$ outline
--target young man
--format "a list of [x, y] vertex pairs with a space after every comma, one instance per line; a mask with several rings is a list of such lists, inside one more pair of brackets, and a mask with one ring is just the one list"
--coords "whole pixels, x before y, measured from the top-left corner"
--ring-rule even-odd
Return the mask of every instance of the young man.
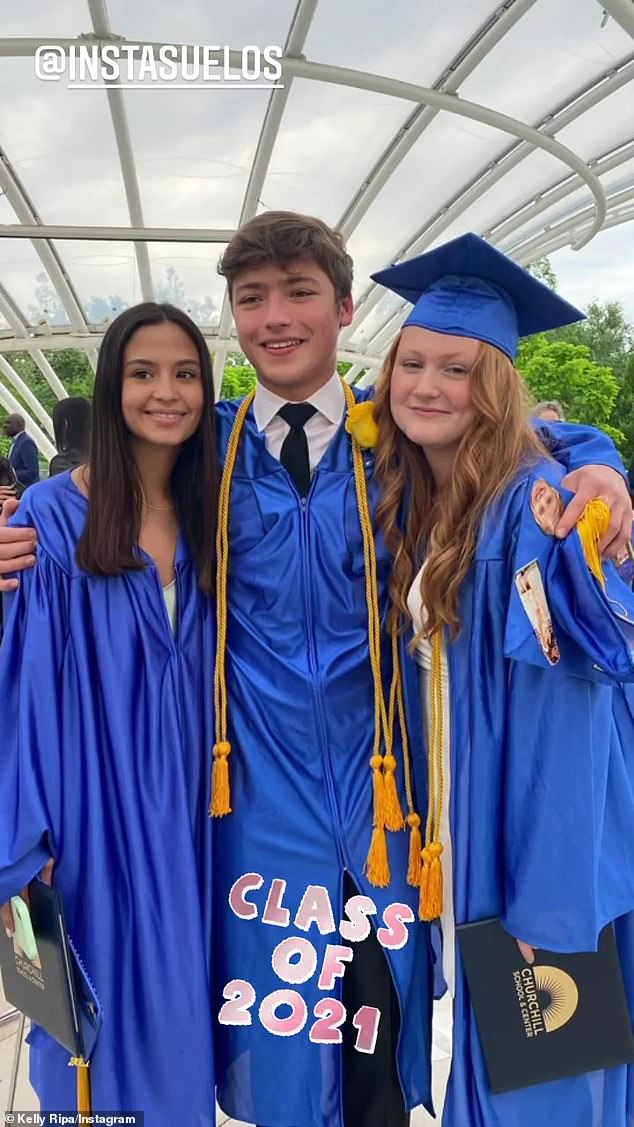
[[[232, 485], [221, 499], [221, 515], [228, 508], [228, 532], [219, 565], [220, 619], [227, 636], [217, 667], [216, 810], [232, 810], [218, 820], [214, 904], [217, 1068], [220, 1106], [236, 1119], [271, 1127], [403, 1127], [411, 1107], [430, 1104], [431, 961], [427, 926], [418, 922], [418, 891], [407, 883], [408, 833], [389, 834], [391, 884], [378, 887], [365, 876], [372, 827], [375, 748], [377, 669], [388, 692], [393, 672], [388, 640], [383, 639], [380, 656], [368, 609], [367, 544], [358, 501], [365, 481], [371, 508], [377, 499], [369, 453], [354, 479], [351, 437], [344, 431], [345, 394], [335, 368], [338, 331], [352, 318], [352, 265], [340, 236], [320, 221], [290, 213], [270, 213], [253, 220], [235, 235], [222, 260], [241, 346], [258, 373], [257, 393], [243, 420], [239, 403], [220, 404], [219, 426], [228, 464], [234, 463]], [[569, 485], [580, 490], [563, 526], [569, 531], [589, 498], [601, 492], [613, 501], [612, 541], [621, 542], [629, 502], [621, 475], [603, 466], [573, 472]], [[559, 455], [571, 470], [592, 459], [619, 464], [609, 442], [592, 431], [561, 427], [553, 433], [570, 446]], [[414, 806], [423, 806], [422, 731], [415, 692], [407, 701], [414, 772]], [[0, 528], [0, 573], [15, 569], [34, 545], [25, 530]], [[383, 615], [390, 562], [377, 539], [378, 614]], [[394, 738], [398, 785], [405, 814], [401, 741]], [[230, 772], [230, 803], [222, 800]]]

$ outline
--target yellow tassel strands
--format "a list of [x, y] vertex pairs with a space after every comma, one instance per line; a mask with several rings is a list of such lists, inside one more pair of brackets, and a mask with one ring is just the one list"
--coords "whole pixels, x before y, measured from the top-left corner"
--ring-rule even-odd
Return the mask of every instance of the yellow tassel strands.
[[429, 794], [424, 847], [422, 851], [420, 918], [429, 922], [441, 916], [443, 906], [443, 879], [441, 857], [444, 848], [440, 842], [440, 830], [444, 793], [444, 775], [443, 752], [444, 724], [442, 688], [442, 634], [437, 630], [431, 639], [430, 714], [430, 734], [428, 754], [428, 774]]
[[[356, 497], [363, 543], [369, 646], [374, 689], [374, 738], [370, 763], [373, 793], [373, 827], [366, 867], [368, 881], [378, 887], [386, 887], [390, 881], [386, 831], [400, 831], [408, 825], [410, 829], [410, 862], [408, 881], [417, 886], [420, 875], [420, 819], [414, 809], [398, 650], [398, 637], [396, 627], [392, 631], [393, 676], [387, 707], [383, 692], [381, 670], [381, 623], [378, 593], [376, 554], [362, 450], [352, 427], [351, 436]], [[240, 404], [229, 440], [220, 488], [217, 541], [217, 644], [214, 680], [215, 722], [215, 737], [209, 814], [215, 817], [231, 813], [229, 761], [231, 746], [228, 740], [226, 669], [227, 607], [227, 589], [229, 558], [229, 520], [232, 479], [243, 426], [253, 399], [253, 392]], [[404, 782], [408, 806], [407, 824], [403, 815], [397, 785], [397, 761], [393, 752], [396, 711], [402, 734]], [[349, 412], [355, 405], [355, 396], [347, 384], [343, 386]]]
[[601, 558], [598, 548], [598, 542], [608, 528], [610, 517], [610, 511], [606, 503], [598, 498], [588, 502], [576, 526], [581, 540], [584, 553], [589, 569], [601, 585], [605, 588], [605, 580]]

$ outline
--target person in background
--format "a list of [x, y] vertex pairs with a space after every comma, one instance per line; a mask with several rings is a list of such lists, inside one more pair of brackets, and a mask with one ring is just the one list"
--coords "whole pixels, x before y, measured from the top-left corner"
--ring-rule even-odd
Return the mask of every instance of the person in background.
[[21, 486], [25, 488], [39, 481], [40, 475], [37, 445], [25, 431], [25, 418], [19, 414], [15, 413], [8, 416], [4, 424], [4, 434], [12, 439], [8, 457], [17, 479]]
[[550, 1122], [577, 1127], [628, 1127], [634, 1123], [634, 1069], [624, 1065], [495, 1095], [491, 1093], [454, 927], [498, 916], [528, 962], [535, 961], [534, 947], [564, 953], [596, 950], [603, 927], [614, 924], [630, 1010], [634, 1014], [634, 777], [633, 765], [634, 682], [634, 599], [611, 563], [603, 565], [596, 545], [609, 516], [602, 501], [591, 501], [569, 538], [555, 539], [564, 508], [563, 473], [527, 420], [525, 388], [513, 364], [519, 337], [581, 319], [579, 312], [477, 235], [465, 235], [428, 253], [373, 275], [376, 281], [416, 303], [388, 354], [376, 396], [376, 476], [383, 490], [377, 511], [378, 524], [395, 559], [391, 582], [392, 626], [408, 633], [427, 717], [428, 817], [426, 825], [421, 904], [423, 918], [442, 922], [444, 978], [454, 999], [454, 1048], [443, 1127], [529, 1127]]
[[90, 439], [92, 408], [90, 400], [84, 397], [68, 397], [58, 402], [53, 409], [52, 418], [55, 440], [58, 452], [52, 459], [49, 466], [49, 476], [53, 476], [75, 467], [87, 461]]
[[[213, 600], [217, 470], [211, 359], [201, 332], [185, 313], [167, 304], [144, 303], [124, 311], [108, 328], [99, 353], [94, 392], [93, 432], [89, 462], [26, 491], [15, 519], [35, 527], [39, 540], [37, 561], [8, 605], [0, 656], [0, 712], [2, 723], [0, 774], [0, 900], [5, 927], [14, 928], [9, 900], [53, 862], [53, 883], [62, 896], [69, 933], [94, 992], [100, 1027], [89, 1050], [93, 1111], [144, 1111], [147, 1127], [215, 1124], [212, 1028], [208, 982], [211, 930], [202, 902], [210, 883], [211, 843], [206, 797], [212, 726]], [[74, 1076], [65, 1050], [36, 1025], [30, 1033], [30, 1076], [44, 1110], [75, 1111]]]
[[532, 416], [551, 422], [565, 421], [565, 415], [564, 410], [560, 402], [555, 400], [543, 401], [537, 404], [532, 412]]

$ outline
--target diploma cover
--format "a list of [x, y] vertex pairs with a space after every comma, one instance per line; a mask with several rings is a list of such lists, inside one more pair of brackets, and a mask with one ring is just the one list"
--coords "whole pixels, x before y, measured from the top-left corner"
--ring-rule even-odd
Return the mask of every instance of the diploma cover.
[[0, 932], [0, 965], [5, 996], [14, 1005], [69, 1051], [72, 1057], [82, 1057], [86, 1050], [84, 1032], [85, 1023], [94, 1024], [97, 1016], [95, 1003], [87, 994], [65, 927], [61, 897], [57, 891], [35, 879], [29, 886], [30, 915], [37, 946], [36, 959], [29, 958], [14, 939], [6, 936], [2, 928]]
[[613, 928], [610, 924], [601, 934], [597, 952], [564, 955], [537, 949], [533, 966], [523, 959], [516, 942], [496, 919], [458, 926], [457, 933], [492, 1092], [497, 1093], [591, 1071], [634, 1062], [634, 1039]]

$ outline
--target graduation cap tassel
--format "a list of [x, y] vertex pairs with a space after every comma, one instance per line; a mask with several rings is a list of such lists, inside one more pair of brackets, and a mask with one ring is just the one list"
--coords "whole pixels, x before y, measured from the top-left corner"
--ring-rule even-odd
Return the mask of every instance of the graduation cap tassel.
[[90, 1082], [89, 1063], [82, 1057], [72, 1057], [69, 1062], [69, 1066], [75, 1067], [77, 1071], [77, 1110], [80, 1115], [92, 1115], [91, 1087]]
[[610, 512], [606, 503], [599, 499], [594, 499], [587, 504], [576, 526], [581, 540], [584, 553], [589, 569], [601, 585], [605, 588], [605, 578], [600, 554], [598, 548], [598, 541], [607, 530], [610, 519]]

